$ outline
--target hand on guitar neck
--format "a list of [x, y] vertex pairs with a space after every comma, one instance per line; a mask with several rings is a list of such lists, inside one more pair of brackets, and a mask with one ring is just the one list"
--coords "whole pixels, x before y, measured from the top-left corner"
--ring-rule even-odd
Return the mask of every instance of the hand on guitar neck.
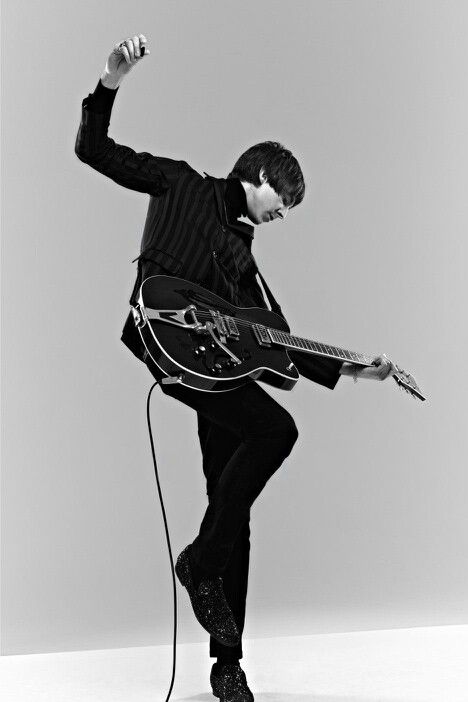
[[373, 359], [373, 366], [361, 367], [357, 366], [353, 363], [343, 362], [340, 372], [343, 375], [353, 376], [356, 378], [361, 378], [375, 380], [384, 380], [397, 370], [393, 363], [385, 354], [381, 354]]

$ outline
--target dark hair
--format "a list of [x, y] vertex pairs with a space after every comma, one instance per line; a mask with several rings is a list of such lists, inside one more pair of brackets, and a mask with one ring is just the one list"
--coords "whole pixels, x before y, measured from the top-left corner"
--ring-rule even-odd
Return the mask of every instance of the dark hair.
[[259, 173], [262, 166], [269, 184], [283, 199], [286, 205], [293, 207], [300, 203], [304, 197], [305, 185], [303, 175], [298, 162], [291, 152], [278, 142], [272, 141], [265, 141], [248, 148], [239, 158], [227, 178], [237, 177], [256, 186], [260, 185]]

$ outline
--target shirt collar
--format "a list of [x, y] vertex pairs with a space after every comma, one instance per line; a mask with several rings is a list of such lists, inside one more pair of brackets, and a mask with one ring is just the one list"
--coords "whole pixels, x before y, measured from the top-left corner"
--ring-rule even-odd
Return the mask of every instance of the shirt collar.
[[[239, 217], [247, 214], [247, 200], [244, 188], [239, 178], [229, 178], [227, 179], [215, 179], [223, 183], [223, 192], [224, 210], [223, 214], [228, 225], [233, 230], [253, 240], [254, 236], [254, 226], [239, 220]], [[207, 177], [212, 179], [214, 177], [204, 173]]]

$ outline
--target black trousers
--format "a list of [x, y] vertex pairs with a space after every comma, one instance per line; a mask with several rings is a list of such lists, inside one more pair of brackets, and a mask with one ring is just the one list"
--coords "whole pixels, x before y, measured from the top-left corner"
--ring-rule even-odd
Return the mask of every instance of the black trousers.
[[[290, 453], [299, 434], [292, 416], [258, 384], [252, 381], [238, 389], [219, 393], [213, 393], [196, 390], [177, 384], [164, 384], [160, 386], [165, 395], [173, 397], [196, 411], [198, 416], [198, 431], [203, 459], [203, 469], [206, 480], [208, 505], [193, 545], [194, 560], [201, 573], [211, 576], [222, 575], [224, 591], [240, 632], [244, 629], [250, 550], [250, 509], [269, 479]], [[242, 658], [242, 639], [236, 647], [226, 647], [210, 636], [210, 657], [227, 656]], [[148, 356], [146, 364], [155, 378], [160, 379], [161, 373]]]

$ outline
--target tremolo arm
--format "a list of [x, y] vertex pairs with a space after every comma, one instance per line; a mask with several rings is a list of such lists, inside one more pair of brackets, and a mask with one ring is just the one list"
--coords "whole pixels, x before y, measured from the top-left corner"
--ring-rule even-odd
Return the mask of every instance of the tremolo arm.
[[231, 352], [227, 346], [215, 335], [214, 330], [215, 325], [211, 322], [207, 321], [203, 327], [207, 330], [215, 342], [222, 348], [224, 352], [228, 354], [236, 364], [240, 364], [241, 360], [237, 356]]
[[[164, 310], [149, 308], [139, 304], [131, 308], [134, 318], [136, 326], [142, 326], [148, 322], [148, 320], [155, 321], [161, 321], [181, 327], [197, 330], [203, 327], [202, 323], [198, 321], [195, 315], [196, 306], [192, 304], [182, 309], [176, 310], [172, 309]], [[192, 316], [193, 322], [186, 322], [186, 316], [189, 312]]]

